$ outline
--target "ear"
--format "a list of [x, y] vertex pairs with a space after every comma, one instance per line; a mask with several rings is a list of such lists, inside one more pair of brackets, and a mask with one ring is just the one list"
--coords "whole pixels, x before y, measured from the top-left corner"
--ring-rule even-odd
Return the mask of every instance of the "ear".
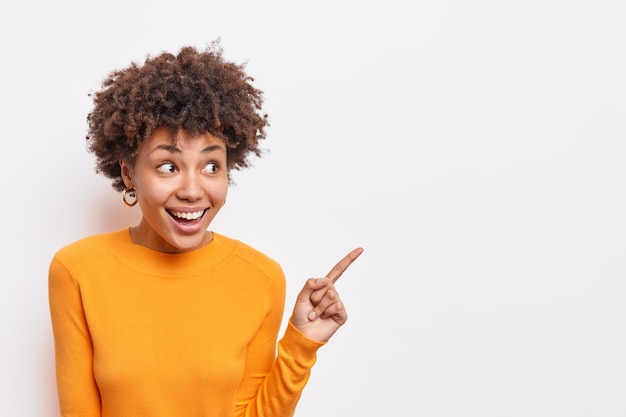
[[119, 162], [121, 170], [121, 175], [123, 180], [126, 187], [133, 187], [132, 175], [132, 170], [128, 163], [120, 158]]

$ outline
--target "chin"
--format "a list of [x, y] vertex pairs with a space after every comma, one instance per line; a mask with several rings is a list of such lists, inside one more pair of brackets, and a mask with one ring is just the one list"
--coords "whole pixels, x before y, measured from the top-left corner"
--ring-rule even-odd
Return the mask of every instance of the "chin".
[[208, 243], [208, 239], [205, 240], [206, 231], [201, 236], [197, 237], [190, 237], [183, 239], [175, 240], [171, 245], [175, 252], [188, 252], [199, 248], [203, 246]]

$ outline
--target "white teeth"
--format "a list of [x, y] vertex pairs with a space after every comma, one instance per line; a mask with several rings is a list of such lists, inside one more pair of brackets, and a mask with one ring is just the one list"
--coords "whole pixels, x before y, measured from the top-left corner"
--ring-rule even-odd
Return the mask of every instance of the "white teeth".
[[204, 214], [204, 210], [200, 210], [202, 211], [192, 212], [175, 212], [171, 211], [170, 213], [174, 216], [178, 218], [189, 220], [194, 220], [199, 218]]

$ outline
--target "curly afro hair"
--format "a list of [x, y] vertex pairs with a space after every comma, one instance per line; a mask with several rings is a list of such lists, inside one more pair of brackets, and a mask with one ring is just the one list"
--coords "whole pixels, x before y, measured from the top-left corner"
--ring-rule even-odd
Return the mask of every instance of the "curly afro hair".
[[249, 155], [261, 156], [259, 140], [266, 138], [265, 127], [269, 125], [266, 114], [262, 114], [263, 92], [252, 86], [253, 79], [244, 72], [244, 64], [236, 64], [224, 60], [218, 40], [202, 51], [190, 46], [183, 47], [176, 55], [165, 52], [156, 56], [148, 55], [143, 65], [132, 62], [127, 68], [111, 72], [102, 83], [101, 90], [92, 94], [94, 107], [87, 117], [88, 127], [88, 150], [96, 156], [96, 171], [113, 180], [113, 189], [120, 191], [124, 189], [119, 161], [124, 160], [133, 165], [138, 149], [156, 128], [169, 128], [173, 139], [180, 128], [193, 135], [207, 132], [223, 140], [227, 148], [227, 172], [249, 166]]

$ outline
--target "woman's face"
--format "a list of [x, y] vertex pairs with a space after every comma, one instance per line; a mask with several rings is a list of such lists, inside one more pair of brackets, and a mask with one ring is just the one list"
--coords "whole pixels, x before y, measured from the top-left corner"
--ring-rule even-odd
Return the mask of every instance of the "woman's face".
[[206, 133], [191, 138], [184, 130], [179, 130], [173, 143], [168, 129], [162, 128], [155, 130], [149, 139], [140, 147], [133, 168], [121, 161], [122, 173], [126, 186], [134, 186], [142, 214], [142, 218], [139, 225], [131, 230], [132, 242], [163, 252], [178, 253], [190, 251], [209, 243], [212, 237], [207, 228], [225, 202], [228, 188], [227, 161], [226, 148], [222, 140]]

